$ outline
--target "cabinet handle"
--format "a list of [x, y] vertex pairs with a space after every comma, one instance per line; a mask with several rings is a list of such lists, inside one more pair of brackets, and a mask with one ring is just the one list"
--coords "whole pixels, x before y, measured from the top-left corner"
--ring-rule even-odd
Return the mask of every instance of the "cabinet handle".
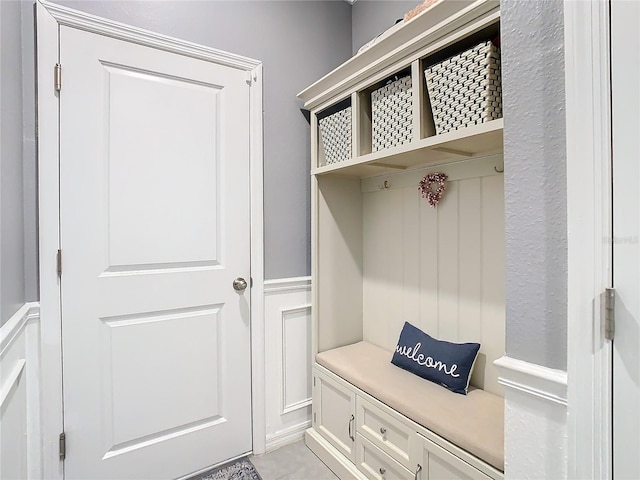
[[418, 476], [420, 472], [421, 472], [423, 467], [419, 464], [417, 464], [417, 466], [414, 477], [414, 480], [418, 480]]
[[387, 431], [388, 430], [384, 427], [380, 427], [380, 431], [381, 435], [385, 435]]
[[355, 420], [355, 416], [352, 414], [350, 417], [348, 428], [349, 436], [352, 441], [355, 441], [355, 438], [352, 432], [353, 428], [352, 429], [352, 425]]
[[382, 475], [384, 475], [386, 473], [386, 469], [384, 467], [380, 467], [379, 469], [379, 473]]

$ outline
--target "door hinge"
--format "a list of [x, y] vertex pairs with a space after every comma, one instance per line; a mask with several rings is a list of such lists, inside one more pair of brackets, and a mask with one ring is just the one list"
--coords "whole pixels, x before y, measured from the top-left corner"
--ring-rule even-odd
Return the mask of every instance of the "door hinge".
[[250, 86], [252, 85], [253, 75], [251, 71], [247, 71], [246, 74], [246, 83]]
[[61, 278], [62, 272], [62, 253], [60, 249], [57, 252], [56, 264], [57, 266], [57, 274], [59, 278]]
[[604, 335], [607, 340], [613, 340], [615, 335], [615, 288], [606, 288], [604, 294], [603, 305], [604, 303]]
[[316, 423], [317, 423], [316, 411], [315, 413], [314, 411], [313, 416], [313, 422]]
[[63, 431], [59, 436], [59, 456], [60, 460], [65, 460], [66, 456], [66, 435]]
[[61, 92], [62, 70], [61, 66], [58, 62], [54, 67], [54, 88], [56, 92]]
[[316, 387], [316, 378], [314, 375], [313, 380], [313, 387]]

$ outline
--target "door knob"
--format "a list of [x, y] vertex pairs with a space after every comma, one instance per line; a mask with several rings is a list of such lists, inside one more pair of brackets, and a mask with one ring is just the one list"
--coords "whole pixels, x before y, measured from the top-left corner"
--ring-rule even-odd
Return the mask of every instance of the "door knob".
[[242, 291], [246, 289], [247, 288], [247, 284], [246, 280], [240, 277], [237, 277], [233, 282], [233, 288], [237, 291]]

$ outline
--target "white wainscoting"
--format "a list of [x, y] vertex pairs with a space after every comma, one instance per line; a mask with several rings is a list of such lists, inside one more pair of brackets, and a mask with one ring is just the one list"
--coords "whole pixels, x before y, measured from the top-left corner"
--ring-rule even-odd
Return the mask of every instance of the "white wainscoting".
[[495, 362], [499, 372], [499, 381], [505, 388], [505, 479], [540, 479], [545, 478], [566, 479], [568, 474], [568, 433], [567, 410], [567, 373], [504, 356]]
[[42, 456], [40, 422], [40, 399], [39, 378], [40, 372], [39, 349], [39, 304], [29, 303], [22, 306], [0, 329], [0, 478], [7, 480], [42, 479]]
[[311, 277], [287, 278], [264, 281], [265, 342], [266, 438], [266, 449], [269, 451], [287, 443], [303, 438], [304, 431], [311, 426]]

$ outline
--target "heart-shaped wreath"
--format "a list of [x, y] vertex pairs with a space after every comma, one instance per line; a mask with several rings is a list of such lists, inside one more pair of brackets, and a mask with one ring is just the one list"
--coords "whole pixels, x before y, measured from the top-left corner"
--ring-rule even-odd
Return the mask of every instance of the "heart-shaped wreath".
[[419, 184], [419, 188], [422, 198], [426, 198], [431, 208], [432, 207], [436, 207], [444, 194], [446, 189], [446, 185], [447, 175], [443, 173], [431, 173], [422, 178]]

